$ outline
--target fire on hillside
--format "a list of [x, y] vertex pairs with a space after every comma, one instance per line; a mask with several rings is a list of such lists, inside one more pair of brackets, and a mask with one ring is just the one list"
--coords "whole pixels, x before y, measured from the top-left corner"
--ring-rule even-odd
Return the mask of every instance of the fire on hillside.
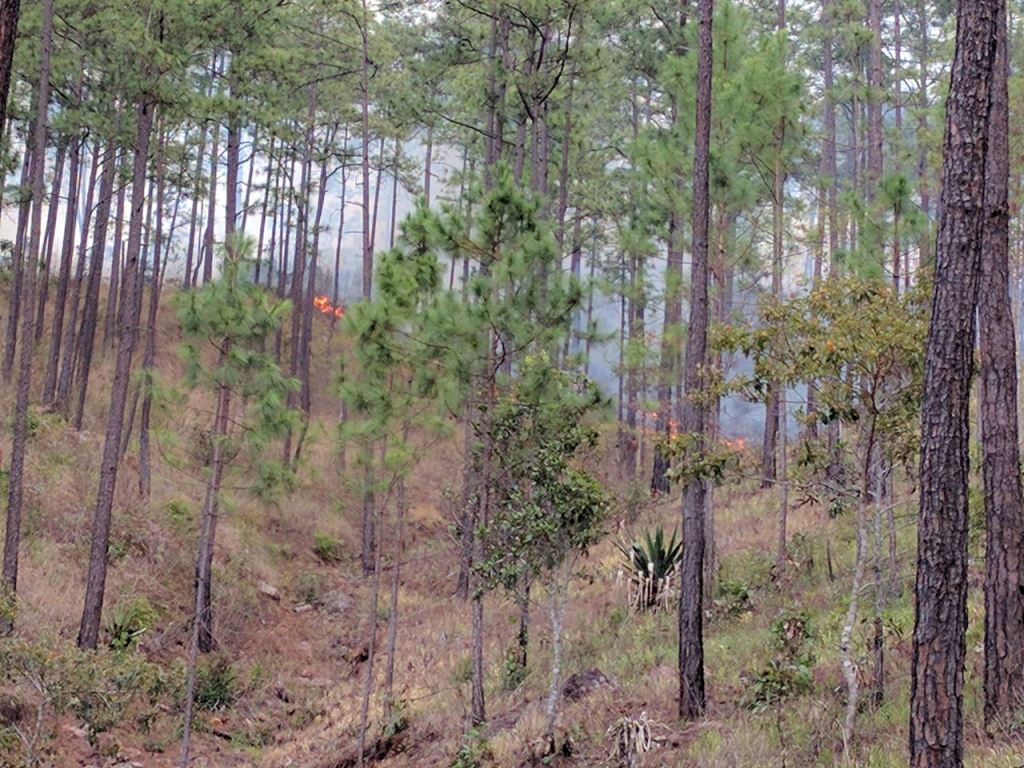
[[313, 307], [324, 315], [337, 319], [343, 317], [345, 311], [343, 305], [334, 305], [326, 295], [318, 295], [313, 300]]

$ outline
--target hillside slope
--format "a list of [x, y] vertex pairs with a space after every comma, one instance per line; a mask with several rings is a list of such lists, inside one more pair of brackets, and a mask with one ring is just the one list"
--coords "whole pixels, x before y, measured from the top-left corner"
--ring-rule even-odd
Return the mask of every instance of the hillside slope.
[[[654, 747], [641, 761], [646, 766], [897, 766], [905, 763], [909, 637], [912, 627], [913, 499], [899, 508], [900, 597], [885, 608], [888, 680], [884, 703], [863, 708], [847, 752], [840, 726], [844, 701], [838, 636], [846, 613], [854, 543], [849, 515], [832, 520], [814, 504], [799, 507], [791, 516], [791, 564], [782, 580], [772, 570], [776, 496], [738, 475], [715, 492], [714, 513], [719, 566], [705, 637], [711, 710], [704, 721], [682, 728], [674, 716], [676, 683], [675, 610], [639, 614], [629, 609], [619, 544], [660, 526], [670, 532], [678, 523], [676, 499], [646, 500], [616, 478], [610, 436], [588, 461], [620, 500], [603, 542], [578, 564], [567, 609], [565, 678], [571, 676], [558, 720], [563, 755], [542, 764], [616, 766], [614, 730], [622, 718], [649, 718]], [[15, 641], [9, 645], [1, 714], [15, 725], [2, 731], [6, 765], [22, 765], [27, 754], [51, 766], [175, 766], [177, 760], [183, 675], [201, 481], [182, 459], [209, 419], [209, 406], [200, 395], [158, 412], [153, 494], [148, 503], [138, 500], [135, 443], [128, 446], [119, 483], [105, 615], [108, 645], [139, 629], [137, 647], [85, 656], [73, 650], [82, 596], [102, 427], [105, 367], [96, 372], [86, 429], [76, 434], [57, 415], [36, 413], [29, 451], [29, 499]], [[216, 653], [203, 666], [195, 765], [333, 768], [354, 764], [371, 622], [377, 622], [377, 651], [383, 646], [393, 551], [390, 511], [381, 521], [385, 547], [378, 609], [370, 608], [374, 580], [362, 577], [358, 558], [359, 504], [334, 438], [338, 406], [328, 394], [341, 341], [327, 320], [317, 317], [314, 422], [295, 491], [270, 504], [233, 490], [220, 521], [215, 562]], [[517, 686], [509, 685], [503, 660], [515, 641], [519, 611], [500, 592], [486, 597], [489, 725], [468, 733], [470, 606], [453, 596], [457, 563], [451, 528], [451, 493], [457, 491], [461, 443], [453, 437], [418, 438], [421, 460], [409, 482], [410, 508], [400, 587], [395, 681], [400, 715], [382, 737], [382, 701], [371, 698], [369, 740], [381, 767], [539, 765], [551, 648], [546, 595], [534, 590], [528, 676]], [[1017, 767], [1022, 747], [990, 744], [981, 733], [979, 623], [968, 640], [969, 766]], [[167, 385], [180, 378], [176, 324], [168, 309], [162, 319], [158, 369]], [[863, 619], [854, 630], [854, 653], [866, 685], [870, 672], [872, 626]], [[799, 625], [798, 651], [788, 651], [779, 628]], [[374, 679], [384, 673], [379, 654]]]

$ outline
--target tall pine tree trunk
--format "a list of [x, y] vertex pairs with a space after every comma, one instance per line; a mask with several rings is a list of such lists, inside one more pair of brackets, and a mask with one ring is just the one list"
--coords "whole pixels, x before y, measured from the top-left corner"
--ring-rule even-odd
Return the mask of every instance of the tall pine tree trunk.
[[[8, 311], [3, 358], [0, 371], [5, 382], [9, 382], [14, 370], [18, 335], [17, 330], [20, 321], [24, 271], [24, 255], [31, 211], [31, 193], [26, 194], [22, 190], [18, 208], [17, 225], [13, 256], [13, 283], [9, 296]], [[22, 164], [20, 189], [24, 190], [31, 187], [33, 170], [32, 165], [33, 152], [26, 152]], [[30, 136], [35, 131], [30, 123]]]
[[79, 648], [96, 649], [100, 630], [108, 562], [107, 558], [125, 409], [131, 374], [131, 365], [137, 339], [137, 329], [134, 322], [140, 297], [136, 295], [146, 190], [146, 175], [155, 104], [145, 97], [137, 104], [132, 184], [132, 196], [125, 268], [122, 277], [118, 312], [117, 347], [114, 376], [111, 386], [111, 398], [101, 462], [97, 500], [93, 519], [91, 549], [84, 604], [78, 639]]
[[[666, 268], [664, 282], [665, 295], [660, 357], [660, 376], [658, 384], [658, 410], [655, 430], [660, 440], [655, 444], [651, 484], [651, 493], [668, 493], [670, 486], [667, 475], [670, 463], [663, 441], [671, 438], [673, 384], [677, 381], [680, 362], [678, 349], [681, 341], [683, 263], [683, 218], [680, 211], [685, 185], [683, 177], [679, 175], [674, 186], [679, 199], [672, 200], [669, 221]], [[681, 0], [678, 20], [675, 51], [680, 57], [686, 53], [685, 30], [689, 9], [689, 0]], [[678, 104], [673, 103], [671, 109], [672, 120], [675, 125], [679, 119]]]
[[[264, 193], [260, 205], [260, 221], [255, 255], [256, 259], [254, 282], [260, 285], [263, 262], [264, 245], [271, 192], [276, 185], [276, 168], [274, 150], [276, 137], [272, 136], [267, 155], [267, 163], [265, 173], [265, 184]], [[273, 241], [271, 240], [269, 251], [273, 252]], [[251, 162], [255, 163], [255, 156]]]
[[0, 5], [0, 135], [4, 135], [7, 123], [7, 107], [10, 88], [13, 61], [20, 10], [20, 0], [4, 0]]
[[916, 611], [911, 660], [910, 768], [961, 768], [963, 761], [963, 696], [967, 595], [970, 384], [973, 364], [974, 326], [986, 215], [985, 187], [990, 110], [998, 21], [1005, 0], [963, 0], [959, 3], [956, 48], [947, 107], [940, 223], [937, 241], [931, 322], [926, 343], [924, 389], [921, 420], [920, 501], [915, 599]]
[[183, 286], [186, 290], [192, 286], [192, 275], [196, 258], [195, 253], [197, 225], [199, 218], [200, 183], [204, 162], [208, 128], [205, 121], [200, 130], [200, 137], [197, 151], [195, 169], [195, 184], [193, 189], [189, 232], [183, 281]]
[[[220, 488], [224, 473], [225, 461], [223, 450], [230, 423], [231, 391], [229, 386], [221, 384], [219, 388], [211, 442], [213, 449], [210, 462], [211, 476], [207, 485], [202, 512], [195, 571], [193, 624], [189, 647], [183, 732], [181, 766], [187, 768], [191, 765], [189, 758], [191, 743], [191, 723], [195, 693], [199, 653], [212, 651], [213, 643], [212, 623], [213, 619], [211, 598], [212, 566]], [[224, 358], [231, 352], [226, 343], [221, 353], [219, 365], [223, 365]]]
[[997, 55], [993, 77], [986, 182], [986, 221], [983, 235], [978, 317], [981, 359], [980, 396], [983, 477], [986, 527], [985, 628], [985, 723], [996, 727], [1015, 715], [1024, 700], [1024, 499], [1022, 494], [1017, 402], [1017, 368], [1014, 327], [1010, 304], [1008, 187], [1009, 181], [1009, 116], [1007, 34], [1005, 8], [1000, 8]]
[[[241, 137], [241, 130], [238, 117], [232, 108], [227, 120], [226, 169], [225, 194], [225, 234], [226, 238], [236, 231], [238, 219], [238, 182], [240, 163]], [[233, 75], [229, 87], [229, 102], [234, 96], [234, 80]]]
[[45, 321], [45, 309], [48, 302], [52, 262], [52, 256], [55, 242], [60, 195], [60, 189], [63, 179], [66, 156], [68, 147], [66, 141], [61, 141], [58, 148], [50, 195], [47, 205], [47, 220], [44, 232], [43, 250], [45, 254], [42, 260], [41, 273], [38, 279], [38, 299], [36, 307], [36, 317], [34, 325], [34, 342], [39, 342], [42, 338]]
[[[86, 399], [98, 322], [99, 299], [106, 245], [106, 237], [113, 195], [113, 189], [118, 161], [116, 144], [109, 140], [106, 151], [107, 161], [100, 187], [100, 198], [96, 216], [96, 223], [83, 313], [78, 339], [78, 348], [75, 355], [76, 363], [77, 400], [72, 424], [76, 430], [82, 429]], [[119, 246], [120, 237], [119, 233], [115, 236], [114, 243]], [[123, 209], [123, 193], [119, 198], [119, 206]], [[115, 256], [111, 262], [116, 263], [120, 260]]]
[[68, 198], [65, 208], [65, 217], [61, 251], [61, 258], [52, 319], [51, 337], [43, 384], [42, 402], [47, 409], [54, 405], [57, 380], [58, 364], [64, 326], [64, 315], [74, 249], [75, 221], [77, 213], [80, 159], [83, 146], [79, 136], [75, 135], [71, 140], [68, 187]]
[[[77, 336], [78, 313], [85, 267], [90, 217], [93, 212], [93, 204], [97, 173], [100, 165], [101, 147], [98, 141], [94, 145], [92, 166], [90, 170], [84, 209], [89, 215], [83, 216], [74, 276], [71, 282], [66, 324], [61, 352], [61, 361], [58, 378], [54, 406], [67, 416], [69, 412], [69, 397], [73, 376], [74, 353]], [[109, 164], [113, 162], [112, 156], [105, 159], [109, 171]]]
[[111, 259], [111, 273], [108, 285], [107, 302], [104, 325], [103, 342], [104, 349], [108, 349], [114, 339], [116, 326], [117, 298], [119, 291], [121, 266], [123, 259], [123, 244], [125, 193], [126, 185], [120, 183], [118, 191], [116, 210], [114, 220], [114, 232]]
[[[710, 211], [709, 188], [709, 169], [712, 84], [712, 30], [713, 0], [698, 0], [698, 50], [693, 202], [693, 236], [689, 333], [686, 350], [685, 399], [681, 429], [684, 434], [695, 436], [694, 459], [706, 451], [706, 416], [703, 398], [706, 386], [704, 370], [707, 358], [707, 337], [709, 316], [708, 271]], [[679, 714], [685, 721], [702, 717], [706, 704], [704, 677], [703, 612], [705, 478], [695, 474], [684, 485], [682, 515], [683, 545], [679, 607]]]
[[146, 338], [142, 361], [143, 378], [140, 384], [143, 391], [139, 431], [139, 496], [145, 500], [149, 499], [151, 488], [150, 438], [150, 422], [152, 406], [152, 381], [156, 350], [156, 333], [159, 302], [161, 293], [163, 221], [165, 186], [165, 151], [167, 139], [161, 120], [156, 166], [156, 228], [154, 245], [152, 249], [153, 261], [146, 329]]
[[370, 65], [368, 45], [369, 33], [368, 27], [369, 17], [366, 0], [362, 0], [362, 15], [360, 28], [362, 48], [361, 83], [361, 156], [362, 200], [362, 295], [364, 299], [371, 297], [373, 267], [372, 234], [370, 228], [370, 209], [369, 122], [369, 69]]
[[210, 282], [213, 276], [214, 248], [217, 211], [218, 170], [219, 162], [219, 147], [221, 128], [219, 122], [214, 121], [212, 129], [212, 136], [210, 162], [210, 177], [207, 221], [203, 239], [202, 254], [202, 278], [203, 284]]
[[[13, 599], [17, 589], [17, 583], [24, 482], [25, 455], [28, 438], [28, 415], [34, 347], [35, 302], [37, 268], [42, 236], [42, 216], [45, 188], [45, 167], [50, 89], [50, 58], [53, 34], [53, 0], [43, 0], [43, 13], [39, 80], [33, 138], [32, 211], [27, 255], [24, 260], [23, 305], [20, 318], [21, 340], [8, 488], [6, 531], [2, 565], [4, 589], [9, 599]], [[10, 631], [12, 620], [5, 618], [0, 623], [0, 628], [5, 632]]]

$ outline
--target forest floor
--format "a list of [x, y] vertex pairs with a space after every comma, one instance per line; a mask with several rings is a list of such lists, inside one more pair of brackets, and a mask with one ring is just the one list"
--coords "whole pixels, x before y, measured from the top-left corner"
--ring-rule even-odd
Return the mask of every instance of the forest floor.
[[[629, 609], [617, 545], [661, 525], [668, 533], [678, 525], [679, 501], [632, 494], [613, 472], [611, 440], [589, 461], [621, 499], [604, 540], [577, 566], [566, 618], [564, 675], [583, 674], [601, 682], [562, 702], [557, 728], [567, 756], [538, 760], [551, 655], [550, 628], [543, 589], [535, 589], [528, 675], [519, 686], [505, 685], [502, 659], [515, 642], [519, 611], [499, 592], [485, 598], [488, 727], [468, 735], [470, 606], [453, 595], [457, 569], [449, 493], [458, 489], [459, 441], [451, 436], [420, 445], [421, 460], [409, 482], [410, 509], [400, 591], [395, 681], [404, 726], [372, 764], [393, 768], [554, 765], [615, 766], [613, 727], [625, 716], [650, 718], [655, 743], [640, 765], [727, 768], [844, 765], [887, 768], [906, 765], [914, 538], [912, 497], [898, 511], [899, 595], [885, 605], [886, 689], [882, 704], [865, 703], [846, 748], [841, 728], [845, 702], [838, 641], [848, 606], [855, 538], [852, 511], [833, 520], [814, 503], [795, 507], [790, 516], [790, 562], [781, 578], [773, 568], [778, 493], [737, 477], [715, 490], [714, 515], [719, 566], [708, 614], [705, 642], [709, 710], [702, 721], [684, 726], [676, 718], [676, 633], [674, 609], [640, 614]], [[0, 765], [24, 765], [26, 754], [49, 766], [176, 766], [180, 734], [180, 703], [201, 483], [181, 459], [210, 416], [201, 396], [158, 414], [152, 498], [138, 499], [136, 445], [130, 444], [119, 481], [105, 614], [110, 641], [135, 612], [151, 617], [135, 651], [82, 655], [73, 650], [80, 612], [107, 389], [102, 366], [93, 378], [90, 416], [81, 434], [52, 414], [36, 414], [29, 452], [27, 502], [15, 650], [6, 657], [8, 679], [0, 693], [0, 717], [12, 701], [20, 711], [15, 727], [0, 729]], [[379, 608], [370, 613], [371, 580], [362, 577], [358, 557], [360, 506], [338, 455], [332, 424], [338, 405], [328, 394], [337, 342], [324, 319], [317, 317], [316, 417], [296, 491], [276, 503], [260, 502], [241, 492], [229, 494], [218, 532], [214, 589], [218, 651], [202, 667], [204, 705], [197, 715], [196, 767], [331, 768], [354, 765], [370, 621], [378, 623], [378, 647], [384, 644], [390, 559], [386, 556]], [[1024, 743], [989, 740], [981, 730], [981, 558], [972, 559], [967, 678], [967, 765], [978, 768], [1017, 768], [1024, 760]], [[870, 567], [852, 643], [864, 688], [870, 682], [873, 659], [873, 575]], [[165, 316], [158, 365], [165, 382], [179, 378], [175, 323]], [[797, 655], [783, 653], [779, 627], [796, 616], [807, 631]], [[377, 696], [370, 707], [370, 743], [381, 735], [381, 704]], [[391, 518], [382, 521], [384, 547], [391, 547]], [[376, 681], [384, 672], [378, 655]]]

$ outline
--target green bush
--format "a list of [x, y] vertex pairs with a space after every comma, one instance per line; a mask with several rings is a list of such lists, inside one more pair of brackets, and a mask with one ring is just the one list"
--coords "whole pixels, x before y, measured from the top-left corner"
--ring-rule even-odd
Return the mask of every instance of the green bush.
[[401, 701], [396, 701], [392, 704], [389, 717], [382, 727], [382, 735], [385, 739], [392, 738], [407, 730], [409, 726], [405, 703]]
[[134, 599], [127, 603], [118, 604], [111, 613], [110, 621], [107, 628], [109, 636], [109, 646], [115, 650], [127, 650], [135, 647], [143, 635], [154, 627], [158, 618], [157, 611], [145, 596]]
[[313, 553], [320, 561], [326, 564], [334, 564], [341, 560], [342, 547], [339, 541], [328, 534], [318, 532], [314, 534], [313, 545]]
[[789, 658], [810, 657], [810, 653], [806, 645], [813, 636], [811, 629], [810, 617], [807, 612], [802, 610], [791, 613], [783, 614], [774, 621], [771, 630], [775, 646], [781, 653]]
[[194, 702], [197, 708], [209, 711], [217, 711], [231, 707], [237, 700], [240, 694], [236, 674], [226, 659], [221, 658], [210, 662], [201, 664], [197, 670], [196, 683], [194, 694]]
[[491, 755], [484, 733], [481, 729], [475, 728], [466, 733], [464, 741], [449, 768], [482, 768]]
[[728, 614], [733, 616], [745, 613], [752, 609], [752, 603], [749, 588], [746, 583], [736, 580], [722, 580], [719, 585], [718, 596], [714, 602], [719, 609]]
[[813, 688], [813, 674], [814, 656], [808, 644], [812, 636], [809, 614], [805, 610], [782, 614], [773, 624], [771, 630], [773, 641], [778, 653], [765, 668], [755, 675], [744, 699], [744, 704], [754, 711], [763, 711], [789, 698], [807, 693]]
[[189, 531], [194, 527], [195, 521], [195, 516], [188, 502], [178, 499], [171, 499], [165, 503], [164, 510], [173, 529], [179, 533], [184, 533]]
[[529, 668], [525, 665], [521, 664], [518, 655], [518, 648], [511, 648], [506, 651], [504, 656], [501, 668], [501, 681], [502, 689], [509, 692], [518, 689], [526, 679], [529, 673]]
[[150, 719], [167, 688], [165, 674], [155, 665], [151, 664], [140, 654], [103, 651], [87, 652], [58, 645], [9, 640], [0, 647], [0, 665], [12, 681], [24, 684], [24, 689], [35, 691], [39, 700], [31, 702], [34, 707], [45, 705], [53, 715], [73, 714], [85, 731], [88, 742], [94, 749], [99, 747], [99, 736], [131, 716]]
[[792, 661], [778, 657], [771, 660], [767, 666], [754, 677], [744, 699], [744, 704], [756, 712], [761, 712], [791, 697], [809, 692], [813, 686], [813, 670], [808, 664]]
[[457, 661], [453, 670], [453, 680], [456, 685], [462, 685], [469, 682], [472, 678], [473, 670], [473, 661], [471, 656], [464, 656]]

